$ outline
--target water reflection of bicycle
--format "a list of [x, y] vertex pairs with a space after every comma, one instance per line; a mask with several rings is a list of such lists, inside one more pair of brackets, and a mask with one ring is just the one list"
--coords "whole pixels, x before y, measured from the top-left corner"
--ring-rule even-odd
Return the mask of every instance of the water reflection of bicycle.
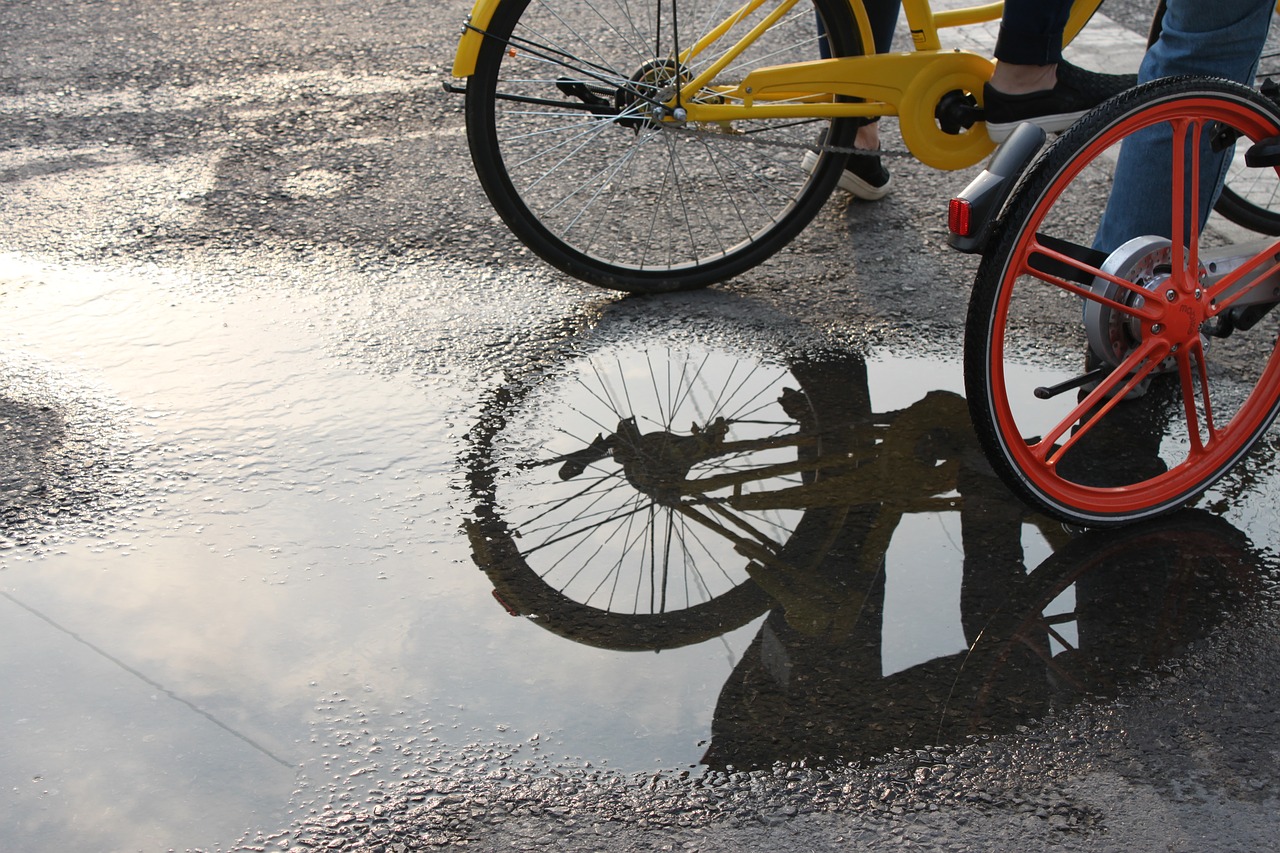
[[[1186, 541], [1168, 542], [1169, 529], [1136, 528], [1127, 534], [1144, 544], [1124, 562], [1148, 565], [1126, 597], [1100, 592], [1115, 576], [1084, 577], [1091, 564], [1111, 566], [1096, 535], [1071, 542], [1063, 529], [1030, 515], [991, 474], [972, 436], [965, 401], [938, 390], [897, 411], [873, 412], [865, 362], [857, 355], [779, 362], [715, 347], [653, 346], [618, 345], [572, 361], [538, 381], [506, 386], [474, 430], [471, 485], [477, 511], [467, 525], [476, 558], [505, 607], [575, 641], [616, 649], [660, 649], [718, 637], [768, 612], [757, 637], [722, 692], [706, 763], [739, 765], [797, 758], [845, 758], [1038, 716], [1065, 694], [1097, 691], [1135, 662], [1128, 645], [1147, 663], [1212, 623], [1228, 601], [1207, 592], [1232, 585], [1251, 562], [1242, 535], [1206, 513], [1171, 529]], [[964, 559], [959, 600], [965, 650], [883, 676], [882, 636], [887, 553], [905, 514], [952, 513], [959, 518]], [[1037, 530], [1059, 553], [1037, 566], [1023, 554], [1028, 531]], [[1207, 615], [1185, 610], [1207, 601]]]
[[[762, 614], [781, 586], [808, 576], [824, 564], [833, 545], [857, 528], [869, 554], [882, 554], [903, 514], [954, 509], [961, 500], [956, 490], [963, 455], [978, 459], [961, 396], [936, 391], [900, 411], [872, 412], [864, 361], [854, 355], [837, 361], [770, 361], [709, 347], [676, 348], [660, 342], [654, 347], [619, 345], [571, 363], [536, 385], [508, 387], [472, 435], [477, 453], [470, 475], [477, 516], [468, 525], [477, 560], [489, 571], [500, 599], [523, 612], [536, 612], [549, 628], [561, 619], [580, 640], [586, 624], [600, 646], [642, 648], [699, 641]], [[874, 572], [874, 564], [852, 568], [852, 574]]]
[[1086, 697], [1106, 697], [1177, 656], [1216, 627], [1255, 585], [1261, 559], [1238, 530], [1211, 513], [1188, 509], [1170, 517], [1116, 531], [1094, 531], [1073, 540], [1028, 573], [1002, 575], [966, 569], [962, 613], [967, 648], [891, 673], [882, 670], [880, 611], [883, 606], [883, 583], [870, 597], [856, 630], [841, 638], [812, 636], [792, 625], [785, 605], [770, 612], [754, 641], [721, 690], [711, 728], [712, 738], [702, 762], [714, 768], [767, 766], [778, 762], [851, 761], [883, 755], [897, 749], [921, 749], [956, 743], [969, 736], [998, 734], [1037, 721]]

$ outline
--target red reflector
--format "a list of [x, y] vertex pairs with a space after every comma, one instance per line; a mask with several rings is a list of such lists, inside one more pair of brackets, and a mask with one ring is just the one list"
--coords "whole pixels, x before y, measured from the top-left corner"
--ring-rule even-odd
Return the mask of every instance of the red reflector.
[[505, 602], [495, 589], [491, 594], [500, 605], [512, 616], [518, 616], [520, 615], [518, 611]]
[[970, 236], [971, 219], [970, 214], [970, 204], [966, 199], [954, 198], [949, 201], [948, 216], [948, 227], [950, 232], [962, 237]]

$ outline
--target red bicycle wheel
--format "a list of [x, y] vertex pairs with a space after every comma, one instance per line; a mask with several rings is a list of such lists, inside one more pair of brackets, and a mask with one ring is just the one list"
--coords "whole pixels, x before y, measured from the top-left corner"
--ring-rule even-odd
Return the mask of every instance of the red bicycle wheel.
[[[1280, 358], [1276, 349], [1278, 312], [1269, 312], [1280, 289], [1280, 243], [1272, 238], [1246, 246], [1231, 246], [1231, 236], [1182, 211], [1207, 209], [1212, 193], [1200, 190], [1204, 154], [1280, 134], [1275, 107], [1245, 87], [1221, 81], [1175, 77], [1143, 86], [1096, 109], [1060, 138], [1030, 170], [1009, 205], [993, 245], [981, 264], [971, 301], [966, 334], [966, 384], [977, 435], [997, 471], [1026, 501], [1058, 517], [1087, 527], [1124, 523], [1179, 508], [1215, 483], [1246, 454], [1275, 418], [1280, 401]], [[1166, 234], [1138, 235], [1107, 254], [1093, 248], [1120, 148], [1127, 142], [1170, 168], [1171, 198], [1150, 200], [1170, 210], [1169, 233], [1186, 235], [1172, 242]]]

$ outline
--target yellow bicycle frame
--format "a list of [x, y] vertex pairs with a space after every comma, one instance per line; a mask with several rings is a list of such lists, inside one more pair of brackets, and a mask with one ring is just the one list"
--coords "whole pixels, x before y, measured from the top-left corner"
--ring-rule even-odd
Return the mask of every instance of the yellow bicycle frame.
[[[961, 169], [977, 163], [995, 147], [980, 126], [961, 134], [943, 132], [933, 114], [942, 98], [957, 90], [973, 95], [980, 103], [982, 87], [993, 71], [992, 60], [969, 51], [942, 49], [939, 30], [998, 20], [1004, 11], [1002, 2], [934, 12], [928, 0], [903, 0], [903, 10], [913, 41], [913, 50], [793, 63], [757, 69], [736, 86], [713, 86], [714, 76], [800, 0], [750, 0], [681, 53], [682, 64], [715, 49], [721, 53], [667, 104], [685, 109], [684, 121], [695, 123], [729, 123], [751, 119], [898, 116], [903, 141], [917, 160], [937, 169]], [[501, 0], [477, 0], [464, 28], [451, 71], [456, 78], [473, 75], [485, 32]], [[1076, 0], [1064, 37], [1064, 44], [1071, 42], [1100, 6], [1102, 0]], [[874, 45], [863, 3], [849, 0], [863, 46]], [[734, 32], [735, 26], [769, 2], [778, 2], [777, 7], [745, 33]]]

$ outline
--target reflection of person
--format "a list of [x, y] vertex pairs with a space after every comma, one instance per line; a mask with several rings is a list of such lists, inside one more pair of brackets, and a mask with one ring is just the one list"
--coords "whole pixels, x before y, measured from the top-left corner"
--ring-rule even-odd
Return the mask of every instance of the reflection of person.
[[[1177, 75], [1198, 75], [1224, 78], [1248, 85], [1252, 84], [1275, 4], [1270, 0], [1216, 0], [1212, 4], [1187, 0], [1168, 0], [1159, 37], [1146, 53], [1138, 76], [1141, 82]], [[1134, 235], [1172, 236], [1172, 205], [1152, 203], [1152, 198], [1169, 197], [1172, 170], [1168, 126], [1158, 127], [1128, 137], [1122, 147], [1107, 208], [1094, 245], [1102, 251], [1112, 251]], [[1232, 151], [1231, 147], [1215, 152], [1206, 134], [1201, 160], [1200, 221], [1206, 219], [1221, 187]]]
[[[777, 604], [721, 692], [712, 726], [712, 743], [703, 760], [708, 766], [766, 766], [775, 761], [821, 758], [835, 762], [878, 753], [937, 734], [937, 713], [951, 689], [962, 654], [939, 658], [886, 677], [881, 666], [886, 584], [886, 553], [903, 513], [923, 511], [932, 496], [960, 493], [961, 499], [945, 498], [945, 506], [959, 505], [964, 551], [961, 605], [964, 640], [972, 644], [1014, 583], [1026, 576], [1020, 535], [1028, 510], [999, 483], [975, 443], [963, 397], [947, 392], [932, 392], [901, 412], [873, 414], [865, 362], [852, 356], [834, 361], [796, 363], [791, 367], [821, 417], [822, 458], [860, 460], [851, 472], [834, 465], [806, 487], [810, 505], [780, 555], [790, 571], [763, 569], [751, 575]], [[874, 418], [891, 424], [873, 446], [867, 446], [864, 425]], [[873, 477], [868, 488], [867, 471], [883, 472]], [[1044, 692], [1042, 678], [1032, 689]]]
[[[843, 764], [885, 755], [895, 750], [942, 746], [976, 734], [995, 735], [1032, 722], [1084, 698], [1111, 696], [1128, 681], [1154, 669], [1212, 631], [1254, 586], [1262, 561], [1242, 535], [1221, 518], [1197, 510], [1120, 529], [1092, 531], [1065, 545], [1038, 567], [1026, 565], [1019, 541], [1023, 516], [1010, 498], [991, 493], [984, 510], [996, 512], [982, 521], [973, 514], [964, 519], [964, 577], [960, 606], [968, 650], [938, 657], [890, 674], [883, 671], [884, 566], [875, 578], [850, 577], [849, 583], [870, 581], [855, 624], [844, 632], [815, 634], [783, 604], [771, 611], [719, 694], [703, 764], [714, 769], [753, 769], [781, 763]], [[853, 529], [834, 546], [835, 555], [848, 559], [860, 543]], [[854, 516], [852, 527], [865, 525], [865, 516]]]
[[[714, 769], [767, 767], [779, 762], [844, 763], [912, 747], [937, 746], [970, 734], [997, 733], [1042, 717], [1049, 709], [1091, 693], [1108, 693], [1132, 675], [1149, 670], [1213, 628], [1252, 585], [1260, 561], [1243, 535], [1220, 517], [1194, 510], [1116, 531], [1096, 531], [1065, 541], [1040, 565], [1029, 564], [1023, 545], [1025, 526], [1038, 520], [999, 481], [976, 444], [963, 398], [936, 390], [899, 413], [873, 413], [864, 360], [853, 355], [840, 359], [792, 364], [817, 420], [807, 427], [821, 431], [821, 458], [858, 459], [855, 474], [881, 470], [890, 476], [850, 477], [842, 490], [842, 465], [822, 466], [803, 489], [809, 506], [778, 557], [788, 568], [760, 566], [751, 574], [775, 604], [719, 694], [703, 764]], [[886, 581], [896, 568], [887, 561], [891, 539], [903, 512], [921, 511], [920, 500], [947, 493], [959, 512], [963, 556], [958, 615], [966, 650], [885, 672]], [[862, 431], [851, 427], [871, 420], [888, 424], [870, 458]], [[1062, 528], [1047, 523], [1040, 532], [1055, 538]]]

